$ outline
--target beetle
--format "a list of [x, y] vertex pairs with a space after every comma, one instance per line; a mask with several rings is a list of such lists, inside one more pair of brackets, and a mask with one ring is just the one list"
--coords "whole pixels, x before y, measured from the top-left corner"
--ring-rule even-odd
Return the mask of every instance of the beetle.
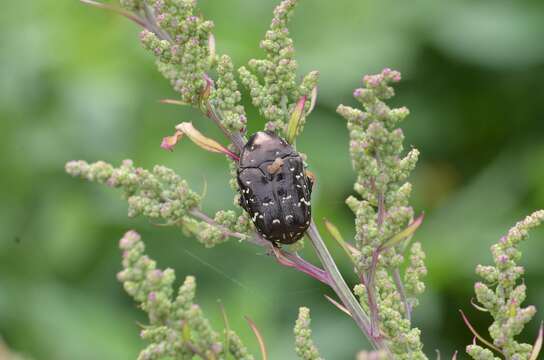
[[283, 139], [272, 132], [265, 131], [253, 134], [241, 151], [237, 171], [237, 178], [240, 194], [240, 205], [250, 215], [251, 219], [261, 236], [275, 245], [282, 244], [291, 244], [303, 237], [311, 221], [311, 194], [313, 181], [305, 172], [303, 160], [297, 151]]

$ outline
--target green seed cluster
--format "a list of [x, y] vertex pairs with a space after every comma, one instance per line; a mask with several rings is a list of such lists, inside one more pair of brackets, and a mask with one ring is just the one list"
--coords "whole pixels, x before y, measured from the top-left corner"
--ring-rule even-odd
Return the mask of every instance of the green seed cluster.
[[493, 355], [493, 352], [488, 349], [485, 349], [477, 345], [469, 345], [466, 349], [467, 353], [474, 359], [481, 360], [500, 360], [500, 358]]
[[404, 283], [409, 303], [412, 308], [418, 305], [418, 296], [424, 292], [425, 288], [425, 285], [421, 278], [427, 275], [427, 269], [424, 263], [425, 255], [420, 242], [414, 242], [410, 248], [410, 253], [409, 264], [404, 275]]
[[[478, 265], [476, 269], [477, 274], [482, 277], [484, 281], [475, 283], [475, 291], [478, 302], [490, 313], [494, 320], [489, 330], [494, 345], [501, 350], [505, 357], [511, 359], [528, 359], [532, 349], [531, 344], [519, 343], [514, 338], [523, 331], [525, 325], [531, 320], [536, 312], [535, 306], [521, 307], [526, 297], [526, 286], [520, 279], [524, 273], [524, 269], [518, 263], [522, 255], [518, 247], [519, 243], [527, 238], [529, 230], [541, 224], [544, 220], [544, 210], [539, 210], [528, 216], [509, 230], [507, 235], [501, 238], [499, 242], [490, 247], [494, 261], [494, 266], [486, 266]], [[491, 352], [477, 345], [467, 346], [467, 351], [475, 360], [488, 359], [493, 359]]]
[[229, 351], [235, 359], [244, 360], [254, 360], [254, 356], [250, 354], [238, 335], [234, 331], [230, 330], [228, 333], [229, 345]]
[[250, 236], [248, 235], [253, 229], [247, 226], [246, 217], [241, 215], [237, 215], [233, 210], [221, 210], [216, 213], [212, 223], [196, 220], [195, 218], [187, 216], [182, 219], [183, 228], [187, 236], [192, 235], [207, 248], [211, 248], [228, 240], [231, 233], [236, 232], [240, 235]]
[[222, 55], [219, 59], [217, 65], [217, 75], [216, 88], [212, 93], [211, 100], [215, 107], [221, 112], [220, 116], [223, 125], [229, 132], [245, 132], [247, 123], [247, 120], [244, 108], [240, 103], [241, 99], [241, 94], [238, 88], [238, 84], [235, 78], [234, 69], [231, 58], [226, 55]]
[[[419, 330], [411, 327], [399, 287], [393, 276], [405, 259], [402, 254], [406, 245], [406, 239], [393, 247], [382, 248], [383, 244], [404, 229], [413, 219], [414, 213], [408, 202], [412, 187], [406, 180], [415, 166], [419, 153], [414, 149], [403, 156], [403, 147], [404, 135], [398, 124], [410, 113], [406, 108], [391, 109], [384, 101], [394, 96], [394, 90], [389, 84], [400, 81], [400, 73], [389, 69], [384, 69], [380, 74], [363, 77], [363, 87], [355, 90], [353, 94], [364, 110], [340, 105], [336, 111], [346, 119], [350, 137], [350, 151], [353, 167], [357, 174], [357, 179], [354, 188], [360, 197], [351, 196], [345, 201], [356, 216], [356, 231], [355, 246], [360, 252], [356, 259], [356, 269], [360, 276], [368, 280], [373, 278], [372, 289], [368, 289], [369, 283], [361, 284], [354, 289], [364, 310], [371, 311], [369, 298], [373, 296], [379, 316], [379, 332], [386, 336], [389, 346], [397, 359], [427, 359], [423, 353]], [[411, 307], [418, 303], [416, 297], [425, 289], [421, 279], [427, 271], [423, 262], [425, 256], [419, 243], [414, 243], [411, 248], [411, 259], [404, 276], [406, 284], [406, 300]]]
[[[122, 282], [127, 293], [135, 299], [149, 316], [149, 324], [145, 326], [141, 332], [141, 337], [151, 343], [140, 354], [138, 359], [143, 360], [160, 359], [167, 357], [174, 359], [191, 359], [196, 355], [209, 360], [226, 356], [224, 347], [217, 332], [213, 330], [210, 323], [205, 317], [200, 307], [194, 301], [196, 286], [194, 277], [188, 276], [174, 298], [173, 282], [176, 278], [172, 269], [161, 270], [156, 268], [156, 263], [144, 254], [145, 247], [139, 235], [133, 231], [128, 231], [118, 244], [123, 252], [123, 270], [118, 273], [118, 279]], [[231, 333], [229, 351], [236, 359], [252, 359], [236, 334]]]
[[213, 22], [204, 19], [196, 13], [196, 0], [151, 0], [145, 1], [125, 0], [120, 2], [126, 9], [142, 13], [141, 9], [146, 8], [146, 17], [150, 26], [141, 32], [140, 37], [143, 46], [156, 57], [159, 70], [171, 83], [173, 87], [179, 94], [183, 102], [197, 106], [199, 105], [202, 93], [206, 86], [205, 75], [212, 65], [214, 55], [210, 50], [210, 41]]
[[[251, 59], [246, 67], [240, 67], [239, 72], [242, 83], [248, 88], [254, 105], [258, 108], [261, 115], [267, 120], [266, 129], [284, 135], [289, 118], [299, 98], [305, 96], [310, 99], [312, 91], [317, 85], [319, 74], [315, 70], [305, 76], [300, 84], [296, 81], [297, 75], [296, 73], [298, 66], [294, 56], [295, 51], [293, 41], [289, 36], [287, 25], [298, 0], [284, 0], [276, 7], [271, 25], [260, 45], [266, 55], [265, 59]], [[305, 105], [303, 117], [298, 124], [302, 128], [306, 114], [310, 106], [310, 100]]]
[[237, 215], [234, 211], [219, 211], [210, 223], [194, 217], [191, 211], [200, 207], [202, 197], [190, 189], [186, 181], [184, 180], [172, 170], [163, 166], [155, 166], [152, 171], [134, 167], [132, 161], [126, 159], [121, 166], [116, 168], [109, 164], [101, 161], [90, 164], [84, 161], [72, 161], [66, 164], [66, 170], [70, 175], [122, 189], [124, 197], [128, 203], [128, 216], [133, 217], [142, 215], [155, 221], [159, 220], [168, 225], [174, 225], [181, 226], [183, 230], [196, 236], [197, 240], [207, 247], [211, 247], [224, 242], [236, 231], [238, 236], [251, 233], [253, 229], [244, 216]]
[[311, 332], [310, 325], [311, 321], [310, 314], [310, 310], [305, 307], [300, 307], [299, 310], [298, 318], [297, 318], [294, 330], [295, 338], [295, 349], [296, 353], [300, 359], [305, 360], [320, 360], [322, 359], [320, 355], [311, 338]]
[[[215, 49], [215, 39], [212, 33], [214, 26], [213, 22], [204, 19], [199, 13], [196, 7], [197, 0], [120, 0], [121, 6], [135, 14], [147, 26], [140, 34], [142, 45], [157, 58], [157, 67], [164, 77], [168, 79], [176, 92], [180, 95], [182, 103], [200, 108], [208, 117], [212, 113], [226, 130], [230, 132], [241, 132], [245, 131], [247, 121], [244, 108], [240, 103], [241, 97], [235, 77], [231, 59], [228, 55], [217, 56]], [[215, 69], [217, 73], [217, 83], [214, 84], [208, 73]]]
[[192, 209], [200, 205], [201, 197], [190, 189], [186, 181], [180, 178], [174, 171], [163, 166], [155, 166], [152, 171], [134, 167], [131, 160], [125, 160], [120, 167], [116, 168], [109, 164], [101, 161], [90, 164], [84, 161], [72, 161], [66, 164], [66, 170], [70, 175], [79, 177], [87, 180], [105, 184], [111, 187], [123, 189], [123, 193], [129, 204], [128, 215], [132, 217], [143, 215], [153, 220], [162, 220], [168, 223], [176, 223]]
[[[407, 204], [411, 191], [411, 185], [405, 181], [415, 166], [419, 152], [415, 148], [402, 158], [404, 136], [402, 130], [396, 127], [408, 114], [407, 108], [391, 109], [382, 101], [393, 96], [394, 92], [388, 83], [400, 80], [400, 73], [385, 68], [381, 74], [363, 77], [365, 88], [355, 89], [354, 97], [362, 104], [366, 111], [361, 110], [342, 105], [338, 107], [337, 112], [347, 119], [350, 133], [350, 151], [354, 169], [357, 173], [357, 181], [354, 188], [362, 199], [348, 198], [347, 203], [357, 216], [357, 245], [362, 251], [360, 270], [366, 270], [370, 265], [370, 256], [375, 248], [404, 228], [413, 217], [413, 209]], [[398, 266], [402, 258], [393, 256], [384, 259], [388, 265]], [[379, 205], [384, 211], [380, 219], [378, 212]]]

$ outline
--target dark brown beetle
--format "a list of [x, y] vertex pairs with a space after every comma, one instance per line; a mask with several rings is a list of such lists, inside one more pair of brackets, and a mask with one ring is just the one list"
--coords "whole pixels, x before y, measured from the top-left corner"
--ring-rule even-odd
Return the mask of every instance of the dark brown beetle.
[[247, 211], [260, 234], [266, 239], [274, 243], [291, 244], [302, 238], [310, 223], [311, 217], [311, 200], [312, 181], [305, 173], [303, 159], [285, 140], [270, 132], [257, 132], [249, 140], [241, 151], [237, 175], [238, 184], [241, 195], [240, 204]]

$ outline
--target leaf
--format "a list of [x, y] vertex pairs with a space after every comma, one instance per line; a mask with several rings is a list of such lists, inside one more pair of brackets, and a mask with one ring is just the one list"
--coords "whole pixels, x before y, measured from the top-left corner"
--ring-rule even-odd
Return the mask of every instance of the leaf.
[[159, 102], [163, 104], [179, 105], [182, 106], [191, 105], [188, 103], [184, 102], [180, 100], [172, 99], [161, 99]]
[[347, 308], [346, 308], [341, 304], [332, 298], [327, 295], [324, 295], [325, 298], [340, 310], [346, 314], [351, 317], [351, 314]]
[[479, 305], [478, 305], [474, 302], [474, 298], [471, 298], [470, 303], [471, 301], [472, 306], [478, 310], [484, 312], [489, 312], [489, 310]]
[[302, 96], [298, 101], [292, 112], [291, 117], [288, 124], [286, 140], [291, 144], [292, 144], [298, 134], [300, 123], [304, 116], [303, 113], [304, 108], [307, 98], [306, 96]]
[[541, 323], [538, 335], [532, 350], [529, 360], [537, 360], [539, 355], [542, 348], [544, 333], [544, 324], [542, 321]]
[[356, 259], [355, 261], [354, 255], [358, 255], [360, 254], [359, 250], [354, 247], [350, 244], [345, 241], [337, 227], [331, 222], [327, 219], [324, 219], [325, 226], [330, 235], [335, 239], [349, 257], [353, 264], [356, 264]]
[[491, 349], [492, 349], [500, 353], [502, 353], [500, 349], [495, 346], [484, 338], [475, 330], [462, 310], [459, 310], [460, 313], [466, 325], [475, 337], [477, 338], [484, 344]]
[[162, 140], [160, 147], [164, 149], [172, 152], [174, 147], [181, 138], [183, 134], [182, 132], [176, 131], [175, 135], [164, 137]]
[[318, 92], [318, 88], [316, 85], [312, 90], [310, 100], [310, 105], [308, 111], [306, 112], [306, 116], [307, 116], [312, 112], [315, 107], [317, 99]]
[[212, 152], [218, 153], [222, 153], [232, 158], [233, 160], [238, 161], [239, 157], [235, 154], [214, 140], [205, 136], [201, 133], [189, 122], [185, 122], [177, 125], [175, 129], [190, 137], [191, 141], [203, 149]]
[[248, 316], [245, 316], [246, 320], [256, 337], [259, 344], [260, 350], [262, 356], [262, 360], [266, 360], [268, 359], [266, 347], [263, 337], [256, 325]]
[[394, 236], [389, 239], [380, 246], [380, 251], [388, 248], [393, 247], [399, 244], [403, 241], [411, 237], [414, 233], [419, 227], [421, 225], [424, 218], [424, 213], [423, 213], [403, 230]]
[[224, 353], [226, 354], [226, 358], [228, 358], [229, 352], [229, 347], [230, 331], [230, 327], [226, 311], [221, 301], [222, 300], [218, 300], [218, 304], [220, 308], [222, 315], [225, 328]]

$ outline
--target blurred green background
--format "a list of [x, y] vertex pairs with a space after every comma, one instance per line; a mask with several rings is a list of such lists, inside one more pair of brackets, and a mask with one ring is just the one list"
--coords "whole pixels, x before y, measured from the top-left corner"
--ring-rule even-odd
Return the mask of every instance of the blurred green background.
[[[70, 178], [63, 171], [64, 163], [70, 159], [103, 160], [117, 164], [127, 157], [146, 168], [161, 163], [176, 169], [199, 191], [208, 182], [207, 211], [233, 207], [227, 167], [222, 157], [205, 152], [186, 141], [172, 154], [159, 149], [160, 140], [180, 121], [194, 121], [201, 130], [223, 140], [213, 126], [195, 111], [159, 104], [156, 100], [176, 96], [155, 69], [152, 57], [139, 46], [136, 26], [120, 17], [70, 1], [3, 1], [0, 22], [0, 333], [12, 348], [38, 359], [133, 359], [144, 345], [138, 337], [139, 325], [146, 320], [114, 278], [121, 265], [116, 241], [130, 228], [140, 231], [151, 255], [164, 267], [174, 267], [179, 279], [194, 273], [199, 283], [197, 299], [218, 329], [222, 325], [217, 299], [223, 300], [233, 326], [256, 353], [257, 344], [242, 316], [250, 316], [261, 328], [273, 359], [294, 359], [292, 328], [299, 305], [311, 307], [315, 339], [326, 359], [352, 359], [355, 352], [368, 346], [354, 324], [322, 297], [330, 291], [302, 274], [280, 267], [253, 247], [233, 241], [208, 251], [173, 228], [158, 228], [143, 219], [127, 219], [125, 202], [111, 189]], [[475, 265], [492, 261], [488, 249], [513, 223], [544, 204], [544, 1], [405, 1], [338, 0], [334, 1], [301, 1], [291, 25], [301, 73], [315, 69], [321, 72], [318, 103], [297, 146], [308, 155], [319, 182], [313, 200], [315, 219], [329, 218], [339, 226], [347, 238], [353, 236], [353, 218], [343, 201], [350, 193], [354, 179], [348, 155], [348, 136], [343, 119], [335, 114], [337, 103], [354, 104], [351, 94], [363, 74], [376, 73], [386, 66], [400, 70], [404, 76], [392, 105], [408, 105], [412, 114], [404, 126], [408, 146], [418, 147], [423, 155], [412, 180], [414, 187], [413, 203], [417, 212], [426, 211], [426, 220], [417, 234], [428, 255], [427, 291], [415, 313], [415, 324], [422, 329], [426, 352], [432, 357], [438, 347], [445, 356], [473, 341], [456, 311], [463, 308], [483, 333], [490, 319], [470, 306]], [[215, 21], [218, 52], [231, 54], [237, 66], [262, 55], [257, 44], [267, 29], [276, 0], [201, 0], [202, 13]], [[544, 309], [544, 231], [538, 230], [524, 246], [529, 302]], [[356, 280], [344, 255], [327, 239], [350, 283]], [[525, 340], [533, 342], [541, 314], [526, 331]], [[260, 129], [263, 123], [251, 108], [250, 132]], [[315, 259], [308, 247], [304, 256]]]

